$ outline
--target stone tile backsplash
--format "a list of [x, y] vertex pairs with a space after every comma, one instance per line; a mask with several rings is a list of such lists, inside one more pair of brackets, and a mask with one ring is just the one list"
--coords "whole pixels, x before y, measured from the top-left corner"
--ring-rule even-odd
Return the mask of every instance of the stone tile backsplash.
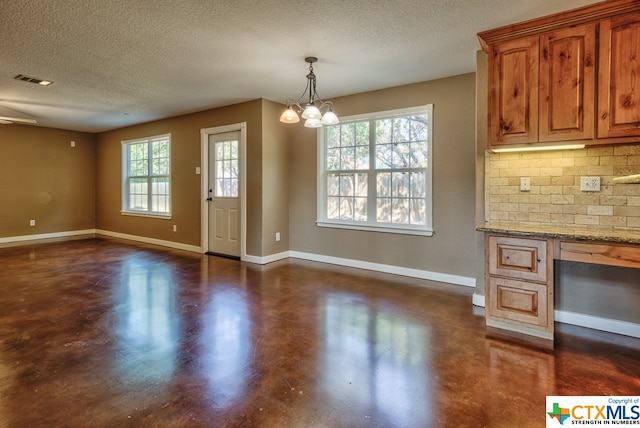
[[[485, 215], [487, 221], [502, 221], [575, 226], [593, 226], [640, 229], [640, 184], [614, 184], [612, 178], [640, 173], [640, 144], [597, 147], [576, 150], [506, 153], [492, 153], [486, 158]], [[579, 190], [582, 176], [598, 176], [601, 180], [601, 192], [587, 192]], [[520, 191], [520, 177], [530, 177], [530, 191]]]

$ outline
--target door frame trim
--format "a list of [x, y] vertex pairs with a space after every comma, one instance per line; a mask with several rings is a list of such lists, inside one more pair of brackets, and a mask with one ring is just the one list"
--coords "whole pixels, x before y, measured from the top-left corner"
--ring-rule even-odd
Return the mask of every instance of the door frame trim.
[[209, 230], [209, 204], [206, 200], [208, 196], [208, 186], [210, 165], [209, 164], [209, 136], [222, 133], [240, 131], [240, 145], [239, 149], [240, 163], [240, 174], [239, 178], [240, 200], [240, 256], [241, 260], [247, 259], [246, 248], [246, 122], [201, 129], [201, 193], [200, 191], [202, 208], [201, 213], [201, 246], [203, 253], [209, 252], [209, 246], [208, 238]]

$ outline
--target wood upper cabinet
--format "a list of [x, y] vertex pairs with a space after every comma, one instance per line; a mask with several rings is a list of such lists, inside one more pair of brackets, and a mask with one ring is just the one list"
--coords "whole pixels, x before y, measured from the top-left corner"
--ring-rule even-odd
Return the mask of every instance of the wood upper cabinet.
[[640, 13], [636, 13], [601, 21], [600, 28], [598, 90], [598, 138], [640, 136]]
[[507, 42], [492, 46], [489, 55], [489, 113], [488, 124], [491, 144], [513, 144], [537, 141], [538, 135], [538, 70], [539, 40], [538, 36]]
[[489, 144], [493, 146], [514, 145], [525, 146], [537, 143], [580, 141], [586, 144], [607, 144], [640, 142], [640, 0], [607, 0], [552, 15], [483, 32], [478, 35], [484, 51], [488, 53], [488, 122]]
[[489, 121], [490, 143], [494, 145], [589, 139], [594, 137], [596, 38], [595, 23], [556, 31], [552, 33], [504, 42], [491, 47], [489, 59]]
[[577, 27], [561, 30], [540, 37], [539, 132], [539, 141], [543, 142], [588, 139], [594, 138], [595, 116], [596, 24], [590, 24]]

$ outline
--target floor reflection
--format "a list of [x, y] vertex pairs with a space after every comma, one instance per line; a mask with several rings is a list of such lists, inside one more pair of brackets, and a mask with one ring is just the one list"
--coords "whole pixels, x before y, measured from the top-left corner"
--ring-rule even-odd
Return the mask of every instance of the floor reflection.
[[419, 421], [430, 420], [432, 411], [429, 406], [431, 386], [429, 353], [429, 332], [424, 326], [418, 325], [388, 308], [367, 305], [348, 295], [334, 294], [327, 297], [325, 315], [325, 354], [324, 381], [327, 394], [335, 401], [357, 406], [362, 410], [378, 413], [396, 425], [411, 426]]
[[251, 352], [252, 348], [250, 311], [243, 291], [231, 288], [217, 291], [212, 297], [203, 315], [202, 350], [202, 362], [203, 376], [207, 379], [209, 387], [209, 397], [216, 408], [222, 408], [230, 406], [246, 392], [251, 371]]
[[180, 317], [176, 310], [176, 293], [171, 267], [133, 258], [123, 261], [121, 273], [120, 289], [116, 296], [117, 336], [119, 340], [119, 369], [123, 371], [124, 383], [139, 382], [168, 382], [176, 367], [179, 342], [179, 331]]

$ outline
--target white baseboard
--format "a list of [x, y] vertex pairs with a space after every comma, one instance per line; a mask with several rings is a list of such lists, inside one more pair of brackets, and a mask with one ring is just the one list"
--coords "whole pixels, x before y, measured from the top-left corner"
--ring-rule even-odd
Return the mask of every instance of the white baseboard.
[[640, 338], [640, 324], [600, 317], [556, 310], [554, 313], [555, 321], [578, 326], [585, 327], [597, 330], [634, 337]]
[[484, 295], [480, 295], [474, 292], [473, 295], [472, 300], [472, 304], [476, 306], [483, 307], [485, 307], [485, 297]]
[[0, 237], [0, 244], [22, 242], [51, 239], [59, 238], [72, 237], [86, 235], [92, 235], [96, 233], [96, 229], [89, 229], [85, 230], [68, 231], [41, 234], [26, 235], [7, 237]]
[[172, 248], [182, 250], [199, 253], [203, 253], [202, 248], [198, 246], [191, 245], [169, 241], [127, 234], [109, 231], [97, 229], [94, 232], [98, 235], [106, 236], [123, 239]]
[[[296, 258], [324, 263], [388, 273], [417, 278], [471, 287], [475, 287], [475, 279], [461, 276], [428, 271], [381, 264], [356, 260], [296, 251], [287, 251], [263, 257], [247, 255], [242, 257], [242, 261], [260, 264], [265, 264], [289, 258]], [[484, 296], [477, 296], [482, 298], [482, 306], [484, 306]]]
[[262, 257], [261, 256], [245, 255], [241, 256], [241, 260], [252, 263], [261, 264], [261, 265], [266, 264], [285, 259], [291, 257], [289, 251], [279, 253]]
[[356, 260], [295, 251], [290, 251], [288, 256], [295, 258], [357, 268], [417, 278], [471, 287], [475, 287], [476, 283], [475, 278], [461, 276], [415, 269]]

